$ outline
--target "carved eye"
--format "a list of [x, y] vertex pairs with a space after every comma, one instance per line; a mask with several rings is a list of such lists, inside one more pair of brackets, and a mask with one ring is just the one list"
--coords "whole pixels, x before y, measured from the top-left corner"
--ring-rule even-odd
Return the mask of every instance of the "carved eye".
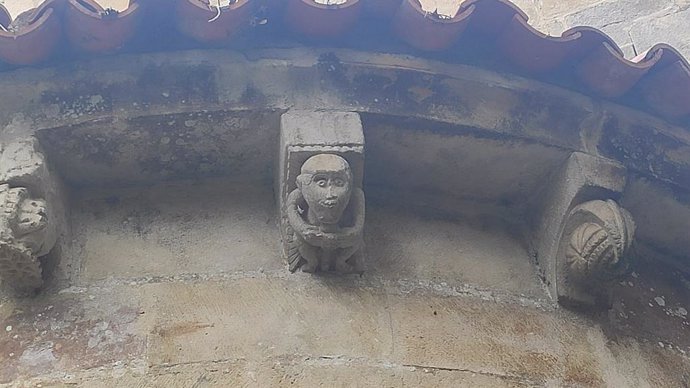
[[334, 180], [334, 184], [339, 187], [343, 187], [345, 184], [344, 180], [339, 178], [338, 178]]
[[320, 187], [326, 187], [327, 185], [327, 181], [326, 179], [321, 178], [317, 180], [316, 179], [316, 184]]

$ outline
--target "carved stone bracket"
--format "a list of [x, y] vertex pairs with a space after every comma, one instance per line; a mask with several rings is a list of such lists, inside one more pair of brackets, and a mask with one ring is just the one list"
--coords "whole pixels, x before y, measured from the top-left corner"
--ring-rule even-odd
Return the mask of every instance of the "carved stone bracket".
[[334, 271], [340, 273], [363, 273], [364, 257], [363, 228], [365, 213], [365, 201], [362, 186], [364, 155], [364, 140], [361, 121], [358, 114], [349, 112], [305, 111], [290, 111], [281, 117], [281, 141], [276, 189], [278, 206], [281, 211], [281, 230], [284, 256], [292, 273], [301, 268], [305, 272], [319, 272]]
[[20, 291], [31, 291], [43, 286], [43, 262], [40, 258], [48, 254], [56, 244], [59, 229], [64, 220], [64, 210], [58, 180], [49, 170], [44, 156], [36, 139], [31, 139], [4, 144], [0, 154], [0, 275], [2, 282]]
[[610, 282], [626, 274], [628, 267], [628, 254], [634, 235], [635, 225], [629, 212], [619, 206], [614, 200], [624, 189], [626, 180], [626, 168], [613, 161], [577, 152], [572, 154], [553, 180], [545, 201], [534, 242], [535, 253], [550, 292], [563, 305], [577, 307], [594, 307], [608, 304]]
[[576, 206], [568, 215], [560, 243], [558, 257], [559, 298], [561, 302], [596, 303], [596, 297], [606, 296], [607, 292], [602, 287], [628, 273], [629, 263], [627, 256], [634, 237], [635, 225], [629, 212], [622, 208], [613, 200], [594, 200]]

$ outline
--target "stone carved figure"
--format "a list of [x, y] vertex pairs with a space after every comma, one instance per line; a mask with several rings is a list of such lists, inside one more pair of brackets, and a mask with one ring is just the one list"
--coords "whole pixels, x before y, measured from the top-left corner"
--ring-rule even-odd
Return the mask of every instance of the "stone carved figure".
[[611, 200], [605, 201], [597, 200], [584, 203], [574, 208], [569, 215], [562, 243], [561, 258], [564, 262], [564, 286], [579, 300], [583, 294], [593, 294], [608, 282], [624, 276], [629, 268], [628, 254], [634, 237], [635, 225], [630, 213]]
[[32, 198], [26, 188], [11, 188], [6, 184], [1, 184], [0, 189], [0, 272], [4, 281], [23, 289], [34, 289], [42, 286], [41, 267], [37, 257], [47, 254], [52, 248], [55, 242], [54, 236], [55, 232], [46, 212], [46, 204], [44, 200]]
[[302, 165], [300, 174], [297, 178], [297, 188], [289, 194], [286, 205], [287, 220], [294, 236], [288, 254], [291, 273], [302, 267], [303, 272], [329, 271], [334, 270], [341, 273], [362, 273], [363, 269], [362, 257], [364, 245], [363, 238], [363, 229], [365, 214], [365, 203], [363, 190], [354, 186], [351, 168], [346, 159], [334, 154], [318, 154], [311, 157]]

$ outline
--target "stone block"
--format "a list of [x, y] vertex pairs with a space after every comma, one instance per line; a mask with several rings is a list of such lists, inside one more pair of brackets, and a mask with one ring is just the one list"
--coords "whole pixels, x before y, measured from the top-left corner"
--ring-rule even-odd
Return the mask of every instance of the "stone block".
[[19, 186], [27, 187], [34, 191], [44, 194], [45, 189], [48, 189], [50, 179], [47, 165], [44, 154], [38, 143], [34, 138], [18, 141], [7, 144], [2, 147], [0, 155], [0, 182], [9, 184], [14, 187]]
[[671, 10], [675, 6], [672, 0], [610, 0], [608, 1], [600, 2], [580, 11], [572, 13], [565, 17], [566, 23], [570, 26], [590, 26], [598, 28], [602, 28], [609, 25], [619, 24], [619, 27], [624, 27], [637, 19], [648, 16], [654, 13], [666, 10]]
[[[572, 13], [578, 10], [585, 9], [601, 2], [601, 0], [572, 0], [568, 1], [558, 0], [539, 0], [538, 12], [543, 21], [550, 20], [554, 18]], [[521, 1], [515, 3], [520, 6], [527, 0], [521, 0]]]
[[364, 157], [364, 139], [361, 121], [357, 113], [320, 111], [291, 111], [281, 116], [279, 163], [276, 187], [278, 205], [281, 212], [281, 229], [283, 240], [283, 252], [292, 272], [301, 267], [306, 272], [327, 271], [332, 269], [346, 273], [362, 271], [364, 204], [362, 188]]
[[630, 35], [632, 40], [639, 51], [643, 51], [648, 49], [658, 43], [666, 43], [671, 45], [680, 51], [686, 58], [690, 58], [690, 26], [690, 7], [681, 11], [672, 13], [661, 17], [649, 19], [642, 22], [633, 23], [630, 28]]
[[[633, 237], [634, 224], [628, 212], [618, 206], [612, 199], [619, 197], [625, 186], [627, 172], [618, 162], [574, 151], [555, 177], [549, 180], [551, 186], [545, 200], [533, 246], [535, 254], [552, 297], [565, 304], [593, 307], [606, 301], [606, 281], [616, 277], [627, 269], [625, 257]], [[576, 278], [586, 278], [587, 282], [576, 282]]]
[[38, 259], [48, 254], [55, 246], [61, 229], [65, 221], [63, 200], [59, 181], [50, 171], [45, 158], [36, 139], [31, 138], [2, 145], [0, 157], [0, 274], [3, 282], [20, 291], [33, 291], [43, 284], [43, 263]]

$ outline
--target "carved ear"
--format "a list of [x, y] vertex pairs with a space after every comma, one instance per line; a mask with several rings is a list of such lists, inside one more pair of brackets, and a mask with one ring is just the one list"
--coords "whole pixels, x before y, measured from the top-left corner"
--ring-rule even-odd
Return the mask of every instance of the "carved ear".
[[307, 184], [308, 184], [308, 180], [310, 179], [310, 176], [306, 174], [301, 174], [297, 176], [296, 180], [296, 184], [299, 189], [302, 190], [303, 186]]

